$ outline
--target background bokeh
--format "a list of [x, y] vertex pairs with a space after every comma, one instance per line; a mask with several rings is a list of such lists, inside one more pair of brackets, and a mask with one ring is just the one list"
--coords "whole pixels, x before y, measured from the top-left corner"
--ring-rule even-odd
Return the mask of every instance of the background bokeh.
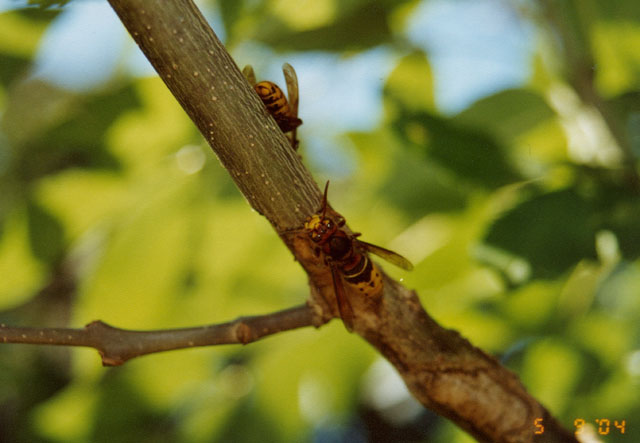
[[[259, 77], [283, 83], [280, 67], [285, 60], [295, 66], [301, 83], [301, 155], [320, 183], [331, 178], [331, 203], [366, 240], [403, 253], [417, 265], [413, 273], [384, 268], [419, 293], [424, 306], [442, 325], [455, 329], [518, 373], [530, 392], [569, 428], [582, 418], [596, 437], [607, 442], [640, 441], [640, 195], [637, 158], [640, 154], [640, 4], [635, 0], [538, 1], [516, 0], [222, 0], [197, 3], [240, 67], [252, 63]], [[15, 0], [2, 0], [0, 18], [0, 324], [79, 327], [95, 319], [132, 329], [171, 328], [226, 321], [242, 315], [267, 313], [303, 302], [308, 292], [305, 276], [264, 219], [250, 209], [197, 131], [136, 48], [106, 2], [74, 0], [63, 7], [37, 9]], [[415, 403], [388, 364], [336, 320], [318, 330], [307, 329], [280, 334], [254, 344], [171, 352], [136, 359], [119, 368], [103, 368], [94, 350], [12, 345], [0, 346], [0, 441], [17, 442], [470, 442], [468, 435]]]

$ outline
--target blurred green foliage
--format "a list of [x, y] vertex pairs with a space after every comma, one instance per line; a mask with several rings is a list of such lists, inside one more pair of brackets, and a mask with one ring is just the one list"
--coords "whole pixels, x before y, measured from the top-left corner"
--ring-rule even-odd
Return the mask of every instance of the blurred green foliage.
[[[395, 57], [379, 103], [383, 116], [376, 128], [345, 133], [338, 148], [353, 155], [358, 166], [351, 176], [334, 181], [331, 200], [366, 239], [404, 253], [417, 265], [411, 274], [388, 269], [418, 291], [428, 311], [443, 325], [456, 329], [517, 372], [529, 390], [570, 428], [578, 417], [598, 427], [595, 419], [627, 420], [626, 435], [612, 426], [604, 442], [640, 441], [640, 193], [638, 159], [640, 149], [640, 8], [635, 0], [572, 2], [504, 2], [521, 21], [536, 28], [538, 43], [531, 63], [535, 70], [527, 85], [486, 96], [453, 116], [438, 111], [429, 54], [408, 44], [404, 30], [421, 1], [220, 1], [209, 4], [220, 17], [231, 53], [250, 42], [265, 52], [324, 51], [349, 56], [385, 46]], [[157, 78], [137, 78], [119, 73], [108, 84], [86, 92], [71, 92], [28, 76], [42, 34], [58, 15], [57, 9], [6, 11], [0, 17], [0, 322], [14, 325], [78, 327], [95, 319], [134, 329], [178, 327], [225, 321], [240, 315], [265, 313], [302, 302], [307, 292], [305, 278], [269, 225], [249, 208], [176, 102]], [[396, 441], [467, 442], [471, 438], [444, 420], [412, 408], [407, 398], [391, 406], [365, 400], [376, 393], [371, 382], [379, 355], [335, 321], [319, 330], [302, 330], [275, 336], [249, 346], [200, 349], [144, 357], [119, 368], [103, 369], [94, 350], [1, 345], [0, 351], [0, 440], [13, 442]], [[393, 406], [406, 411], [403, 420], [393, 419]], [[331, 175], [305, 157], [315, 173]], [[389, 374], [377, 388], [393, 384]], [[47, 7], [66, 2], [37, 2]]]

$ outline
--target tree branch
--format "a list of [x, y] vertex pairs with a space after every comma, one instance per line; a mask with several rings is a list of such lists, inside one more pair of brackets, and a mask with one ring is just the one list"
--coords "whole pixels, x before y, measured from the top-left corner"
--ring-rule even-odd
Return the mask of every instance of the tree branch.
[[[157, 0], [109, 0], [115, 11], [162, 78], [204, 135], [251, 205], [268, 219], [307, 272], [311, 287], [310, 304], [321, 312], [323, 319], [337, 315], [331, 272], [315, 255], [307, 239], [297, 233], [305, 218], [316, 212], [320, 204], [320, 193], [316, 184], [243, 77], [240, 71], [195, 6], [188, 0], [165, 2]], [[503, 442], [534, 441], [535, 418], [547, 418], [544, 441], [576, 441], [575, 436], [565, 431], [535, 399], [530, 396], [514, 374], [452, 331], [441, 328], [422, 308], [416, 294], [386, 277], [382, 299], [371, 301], [352, 291], [348, 295], [357, 314], [354, 329], [387, 357], [398, 370], [417, 399], [437, 412], [450, 418], [481, 441]]]
[[111, 4], [127, 29], [167, 86], [199, 129], [252, 207], [267, 218], [279, 231], [301, 227], [307, 215], [314, 212], [320, 204], [321, 193], [308, 171], [260, 100], [192, 1], [148, 1], [110, 0]]
[[191, 328], [144, 331], [119, 329], [100, 321], [91, 322], [82, 329], [52, 328], [10, 327], [0, 323], [0, 341], [7, 343], [35, 344], [92, 347], [100, 353], [103, 365], [108, 366], [120, 365], [133, 358], [152, 353], [180, 349], [204, 346], [228, 344], [247, 344], [276, 333], [313, 325], [319, 328], [323, 323], [308, 305], [303, 305], [266, 315], [241, 317], [233, 321]]
[[[319, 209], [321, 198], [319, 189], [233, 61], [191, 0], [108, 0], [125, 26], [171, 91], [197, 126], [252, 207], [267, 218], [308, 274], [311, 292], [308, 311], [299, 312], [298, 322], [318, 325], [337, 315], [331, 272], [314, 253], [307, 236], [300, 235], [304, 220]], [[355, 315], [353, 330], [368, 341], [394, 365], [416, 398], [439, 414], [448, 417], [480, 441], [495, 442], [527, 442], [536, 440], [548, 442], [576, 442], [575, 436], [567, 431], [528, 393], [514, 374], [453, 331], [442, 328], [424, 311], [416, 294], [383, 275], [384, 291], [378, 299], [370, 300], [350, 288], [348, 293]], [[122, 336], [153, 341], [163, 347], [162, 331], [141, 332], [116, 330], [100, 323], [87, 326], [87, 336], [94, 331], [112, 334], [116, 342]], [[241, 343], [246, 334], [237, 330], [245, 328], [231, 322], [223, 334]], [[533, 421], [538, 418], [544, 419], [545, 434], [536, 435]], [[107, 363], [117, 363], [127, 359], [117, 350]], [[183, 333], [188, 346], [195, 330], [207, 335], [200, 327]]]

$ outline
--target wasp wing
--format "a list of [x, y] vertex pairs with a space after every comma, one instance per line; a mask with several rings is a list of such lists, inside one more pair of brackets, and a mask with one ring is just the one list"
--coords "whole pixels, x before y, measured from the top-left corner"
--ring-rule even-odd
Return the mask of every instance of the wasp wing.
[[247, 65], [243, 68], [242, 72], [243, 74], [250, 84], [253, 87], [257, 82], [254, 70], [252, 66], [251, 65]]
[[363, 249], [374, 254], [395, 265], [403, 269], [408, 270], [413, 270], [413, 265], [409, 260], [402, 256], [390, 250], [359, 240], [355, 240], [358, 245]]
[[302, 120], [298, 119], [299, 98], [299, 94], [297, 74], [292, 66], [288, 63], [284, 63], [282, 68], [286, 83], [290, 112], [290, 119], [288, 131], [282, 128], [283, 132], [291, 132], [289, 138], [292, 146], [296, 151], [298, 147], [297, 132], [296, 128], [302, 124]]
[[293, 67], [288, 63], [284, 63], [282, 68], [286, 83], [287, 87], [288, 99], [292, 117], [297, 118], [298, 116], [299, 95], [298, 86], [298, 81], [296, 73]]
[[353, 325], [354, 313], [345, 291], [343, 284], [341, 275], [338, 269], [330, 265], [335, 295], [340, 315], [346, 328], [350, 333], [353, 329]]

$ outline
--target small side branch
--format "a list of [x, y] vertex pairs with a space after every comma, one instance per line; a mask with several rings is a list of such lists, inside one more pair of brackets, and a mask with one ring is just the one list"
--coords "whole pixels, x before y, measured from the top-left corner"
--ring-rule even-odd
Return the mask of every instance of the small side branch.
[[81, 329], [15, 327], [0, 325], [0, 342], [7, 343], [38, 344], [91, 347], [99, 351], [104, 366], [118, 366], [135, 357], [158, 352], [201, 346], [229, 344], [247, 344], [276, 333], [308, 326], [318, 327], [326, 321], [319, 318], [309, 306], [302, 305], [265, 315], [241, 317], [229, 322], [191, 328], [147, 331], [126, 330], [111, 326], [101, 321], [93, 321]]

